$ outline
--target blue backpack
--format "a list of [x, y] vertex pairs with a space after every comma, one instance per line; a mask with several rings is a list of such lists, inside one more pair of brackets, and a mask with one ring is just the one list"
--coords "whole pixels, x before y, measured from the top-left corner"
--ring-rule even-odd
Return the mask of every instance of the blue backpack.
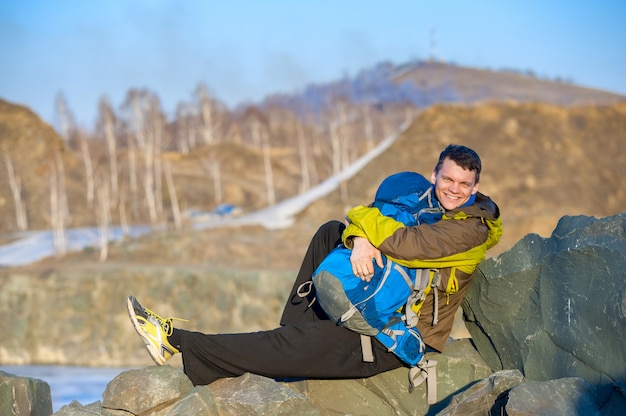
[[[328, 316], [338, 324], [361, 334], [362, 338], [364, 361], [373, 361], [370, 337], [374, 337], [411, 367], [409, 375], [409, 391], [428, 378], [429, 382], [429, 403], [436, 401], [436, 388], [430, 386], [430, 381], [434, 381], [434, 360], [424, 360], [425, 346], [420, 333], [416, 328], [418, 316], [413, 307], [416, 303], [423, 302], [426, 292], [437, 285], [438, 272], [434, 270], [412, 269], [398, 264], [383, 255], [383, 268], [374, 264], [375, 272], [370, 282], [366, 282], [353, 275], [350, 259], [351, 250], [341, 245], [331, 252], [319, 266], [313, 276], [316, 298]], [[435, 222], [441, 219], [443, 213], [432, 193], [432, 184], [423, 176], [413, 172], [402, 172], [386, 178], [377, 191], [373, 205], [383, 213], [409, 226]]]

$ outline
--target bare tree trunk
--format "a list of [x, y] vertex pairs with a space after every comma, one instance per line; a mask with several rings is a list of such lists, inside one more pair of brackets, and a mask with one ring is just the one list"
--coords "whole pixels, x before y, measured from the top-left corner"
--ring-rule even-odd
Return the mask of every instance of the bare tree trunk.
[[155, 207], [157, 211], [157, 221], [164, 218], [163, 189], [162, 178], [163, 178], [162, 155], [162, 151], [164, 140], [164, 134], [163, 121], [159, 109], [158, 98], [152, 97], [150, 109], [150, 116], [152, 129], [152, 134], [154, 138], [154, 143], [152, 147], [152, 157], [154, 161], [154, 173], [153, 173], [155, 180], [154, 187]]
[[215, 204], [219, 204], [223, 202], [223, 192], [221, 180], [221, 173], [220, 164], [219, 160], [213, 152], [211, 152], [208, 157], [209, 158], [203, 160], [202, 164], [205, 169], [209, 174], [213, 182], [214, 200]]
[[[198, 98], [199, 110], [201, 119], [199, 124], [199, 128], [202, 137], [205, 144], [212, 145], [216, 144], [220, 142], [220, 138], [218, 134], [221, 121], [217, 102], [211, 97], [207, 89], [204, 85], [200, 84], [196, 90]], [[217, 205], [223, 201], [223, 196], [221, 172], [221, 165], [216, 154], [217, 150], [215, 147], [210, 154], [208, 162], [204, 162], [205, 168], [207, 167], [213, 181], [214, 199]]]
[[61, 137], [66, 144], [70, 143], [71, 135], [71, 130], [74, 123], [73, 122], [72, 117], [68, 109], [67, 103], [65, 98], [63, 94], [59, 93], [56, 98], [56, 108], [59, 119]]
[[102, 100], [100, 104], [100, 110], [102, 114], [103, 122], [103, 127], [109, 158], [109, 174], [111, 190], [110, 194], [112, 201], [116, 202], [118, 198], [119, 186], [118, 182], [117, 151], [115, 128], [115, 121], [113, 115], [113, 111], [106, 100]]
[[213, 179], [213, 184], [215, 199], [216, 203], [218, 204], [222, 203], [224, 198], [223, 195], [222, 181], [221, 174], [221, 170], [219, 158], [217, 158], [215, 154], [212, 154], [213, 161], [211, 164], [211, 175]]
[[83, 134], [80, 132], [80, 140], [81, 154], [83, 159], [83, 163], [85, 168], [85, 174], [87, 185], [87, 192], [86, 196], [87, 202], [89, 207], [93, 207], [94, 200], [95, 194], [94, 175], [94, 171], [91, 157], [89, 149], [88, 143]]
[[[338, 119], [333, 121], [330, 128], [333, 165], [333, 175], [340, 173], [343, 169], [347, 167], [349, 163], [348, 151], [349, 151], [347, 140], [347, 118], [345, 105], [341, 103], [336, 104], [336, 111], [339, 115]], [[342, 202], [347, 201], [347, 184], [345, 180], [340, 181], [340, 194]]]
[[191, 148], [190, 137], [189, 119], [190, 115], [187, 105], [182, 103], [177, 106], [176, 116], [177, 120], [177, 145], [178, 151], [182, 154], [188, 154]]
[[21, 195], [22, 187], [21, 177], [15, 173], [12, 161], [6, 149], [3, 149], [6, 167], [7, 167], [9, 183], [14, 202], [17, 230], [24, 231], [28, 229], [28, 225], [26, 207]]
[[341, 169], [341, 139], [338, 131], [340, 127], [335, 124], [333, 124], [330, 128], [331, 147], [332, 155], [332, 174], [335, 175], [339, 173]]
[[182, 218], [175, 186], [171, 170], [171, 166], [169, 162], [165, 162], [164, 167], [166, 182], [170, 199], [171, 206], [175, 225], [176, 229], [182, 229]]
[[131, 219], [137, 216], [139, 207], [138, 206], [138, 179], [137, 156], [137, 151], [135, 142], [132, 137], [128, 139], [129, 152], [128, 160], [129, 166], [129, 185], [130, 205]]
[[373, 149], [375, 145], [374, 132], [372, 119], [371, 110], [369, 106], [365, 106], [364, 111], [364, 125], [366, 144], [366, 151]]
[[148, 207], [151, 224], [156, 225], [158, 221], [158, 214], [156, 205], [156, 201], [154, 189], [155, 178], [154, 175], [154, 164], [153, 143], [149, 139], [144, 150], [144, 167], [143, 184], [146, 202]]
[[126, 198], [127, 192], [125, 192], [124, 187], [122, 187], [119, 194], [118, 209], [119, 213], [120, 225], [122, 228], [123, 233], [127, 236], [129, 233], [129, 223], [128, 216], [126, 208]]
[[273, 180], [273, 173], [271, 163], [269, 139], [268, 134], [262, 130], [261, 124], [257, 120], [253, 120], [252, 125], [252, 130], [253, 142], [257, 143], [262, 147], [264, 167], [266, 188], [267, 201], [268, 205], [273, 205], [275, 202], [275, 192]]
[[314, 136], [310, 141], [310, 165], [311, 184], [317, 184], [321, 181], [320, 178], [320, 173], [318, 170], [317, 159], [321, 157], [322, 153], [322, 143], [325, 142], [320, 136], [319, 131], [315, 130], [313, 132]]
[[311, 184], [311, 180], [309, 170], [309, 155], [307, 150], [306, 141], [304, 134], [302, 123], [298, 123], [296, 127], [297, 129], [297, 139], [299, 151], [299, 155], [301, 176], [300, 193], [304, 193], [310, 188]]
[[133, 102], [133, 108], [136, 125], [135, 138], [139, 148], [142, 152], [144, 165], [142, 185], [144, 189], [145, 201], [147, 205], [151, 224], [155, 225], [158, 221], [155, 196], [154, 193], [154, 153], [153, 148], [154, 144], [152, 135], [146, 133], [146, 129], [144, 121], [144, 113], [140, 107], [140, 97], [135, 96]]
[[57, 181], [59, 188], [59, 204], [63, 217], [63, 224], [64, 226], [71, 223], [71, 217], [67, 195], [67, 191], [65, 174], [65, 170], [64, 163], [60, 151], [57, 150], [56, 155], [56, 164], [58, 173], [58, 177]]
[[202, 128], [202, 137], [205, 144], [210, 145], [217, 143], [219, 141], [218, 132], [220, 123], [219, 104], [211, 96], [207, 88], [203, 84], [199, 84], [195, 92], [197, 97]]
[[203, 127], [203, 137], [204, 143], [210, 145], [214, 143], [213, 124], [213, 110], [208, 97], [206, 93], [201, 95], [201, 100], [200, 105]]
[[111, 198], [108, 179], [101, 179], [98, 187], [97, 188], [97, 202], [96, 207], [97, 221], [99, 232], [99, 239], [100, 253], [99, 260], [102, 262], [108, 258], [109, 246], [109, 238], [111, 219]]
[[273, 178], [273, 173], [271, 161], [270, 145], [269, 140], [270, 142], [269, 135], [265, 132], [261, 133], [263, 137], [263, 156], [264, 164], [265, 178], [267, 193], [267, 201], [270, 206], [275, 204], [275, 188]]
[[53, 236], [53, 243], [56, 257], [61, 257], [65, 255], [67, 250], [64, 220], [64, 214], [61, 201], [60, 190], [60, 172], [57, 163], [51, 162], [50, 165], [50, 197], [51, 219], [51, 229]]

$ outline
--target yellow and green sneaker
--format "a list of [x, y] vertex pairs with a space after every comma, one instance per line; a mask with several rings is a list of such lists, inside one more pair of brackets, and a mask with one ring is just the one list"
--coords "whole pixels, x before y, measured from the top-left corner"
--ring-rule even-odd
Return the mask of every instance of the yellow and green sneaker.
[[163, 365], [175, 354], [180, 351], [170, 344], [167, 337], [172, 334], [173, 329], [172, 320], [187, 321], [179, 318], [169, 318], [165, 319], [148, 309], [143, 307], [134, 296], [129, 296], [127, 300], [127, 310], [133, 326], [143, 341], [153, 361], [158, 365]]

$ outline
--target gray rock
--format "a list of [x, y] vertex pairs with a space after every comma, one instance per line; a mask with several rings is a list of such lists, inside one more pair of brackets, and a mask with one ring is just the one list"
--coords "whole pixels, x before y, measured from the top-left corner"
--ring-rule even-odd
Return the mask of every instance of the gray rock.
[[590, 416], [601, 415], [600, 410], [595, 401], [596, 393], [594, 387], [580, 378], [561, 378], [563, 379], [544, 381], [528, 381], [512, 388], [508, 396], [508, 401], [506, 405], [506, 414], [510, 416], [530, 416], [541, 415], [552, 416], [573, 415]]
[[562, 218], [550, 238], [545, 239], [535, 235], [527, 235], [509, 251], [495, 258], [484, 261], [478, 268], [463, 304], [469, 331], [480, 353], [494, 371], [505, 369], [520, 369], [527, 379], [541, 381], [566, 377], [580, 377], [594, 385], [607, 385], [626, 378], [626, 213], [601, 219], [581, 216]]
[[32, 378], [21, 377], [0, 371], [0, 415], [29, 416], [49, 416], [52, 412], [52, 404], [50, 388], [47, 382]]
[[152, 366], [141, 369], [125, 371], [113, 379], [107, 386], [103, 395], [102, 408], [111, 414], [125, 414], [129, 412], [136, 415], [145, 414], [166, 414], [165, 410], [171, 407], [178, 401], [192, 390], [193, 386], [188, 377], [179, 370], [167, 365], [163, 366]]
[[71, 403], [60, 408], [53, 416], [85, 416], [102, 415], [102, 407], [100, 401], [95, 402], [88, 405], [83, 405], [77, 401], [72, 401]]
[[215, 402], [215, 397], [211, 391], [207, 386], [197, 386], [178, 402], [168, 411], [167, 416], [207, 415], [216, 415], [220, 414], [217, 406]]
[[306, 394], [322, 415], [349, 414], [359, 415], [363, 414], [380, 416], [389, 415], [422, 415], [443, 408], [449, 401], [452, 394], [476, 381], [488, 376], [492, 373], [487, 365], [467, 339], [450, 342], [443, 353], [429, 353], [427, 358], [437, 360], [437, 397], [439, 402], [430, 408], [427, 403], [427, 388], [425, 383], [417, 387], [412, 393], [408, 393], [408, 369], [402, 368], [380, 374], [370, 378], [351, 380], [309, 380], [288, 384]]
[[307, 397], [290, 388], [283, 386], [271, 379], [251, 374], [246, 374], [238, 378], [222, 379], [210, 384], [209, 388], [215, 397], [215, 402], [219, 410], [220, 415], [244, 416], [281, 415], [320, 415], [319, 411], [315, 408]]
[[[462, 392], [455, 395], [447, 407], [437, 414], [439, 416], [480, 416], [491, 414], [495, 407], [499, 397], [514, 387], [524, 382], [524, 377], [519, 370], [503, 370], [492, 374], [486, 378], [477, 382]], [[496, 415], [501, 413], [496, 410]]]

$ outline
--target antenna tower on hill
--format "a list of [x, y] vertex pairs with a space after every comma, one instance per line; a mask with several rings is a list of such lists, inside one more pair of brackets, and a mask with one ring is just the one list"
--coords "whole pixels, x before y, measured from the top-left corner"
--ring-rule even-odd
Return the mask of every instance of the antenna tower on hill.
[[430, 61], [432, 62], [436, 62], [437, 60], [437, 55], [436, 34], [436, 27], [432, 26], [430, 32]]

